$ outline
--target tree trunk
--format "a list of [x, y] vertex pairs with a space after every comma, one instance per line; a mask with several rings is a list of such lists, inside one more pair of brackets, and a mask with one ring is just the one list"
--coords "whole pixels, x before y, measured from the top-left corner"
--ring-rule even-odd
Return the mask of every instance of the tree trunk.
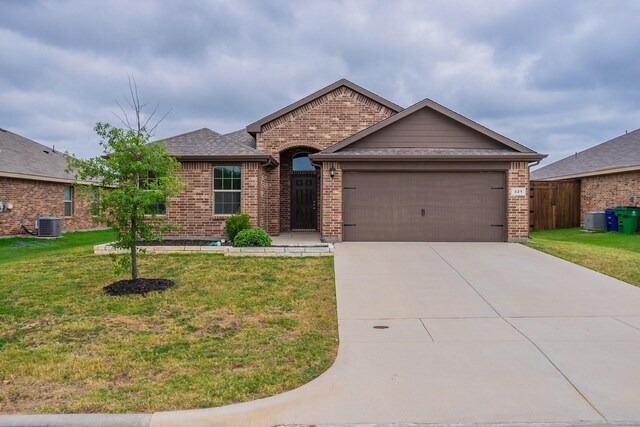
[[[137, 206], [134, 201], [133, 208], [133, 213], [131, 217], [131, 235], [132, 239], [131, 256], [131, 275], [133, 280], [136, 280], [138, 276], [137, 265], [137, 241], [136, 239], [138, 234], [137, 231], [137, 224], [136, 220], [137, 210]], [[134, 175], [135, 183], [136, 187], [139, 187], [139, 174], [136, 172]], [[138, 156], [136, 153], [136, 159]]]
[[137, 279], [138, 277], [137, 264], [137, 247], [135, 244], [131, 249], [131, 276], [133, 280]]

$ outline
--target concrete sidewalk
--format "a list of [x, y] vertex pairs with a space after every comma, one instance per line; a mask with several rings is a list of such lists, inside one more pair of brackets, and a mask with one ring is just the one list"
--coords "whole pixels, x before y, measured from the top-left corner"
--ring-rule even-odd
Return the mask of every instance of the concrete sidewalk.
[[335, 267], [340, 339], [339, 354], [334, 366], [314, 381], [295, 390], [266, 399], [218, 408], [155, 413], [148, 422], [150, 426], [184, 426], [365, 425], [445, 425], [550, 423], [542, 425], [640, 425], [640, 289], [517, 244], [419, 243], [345, 243], [336, 245]]

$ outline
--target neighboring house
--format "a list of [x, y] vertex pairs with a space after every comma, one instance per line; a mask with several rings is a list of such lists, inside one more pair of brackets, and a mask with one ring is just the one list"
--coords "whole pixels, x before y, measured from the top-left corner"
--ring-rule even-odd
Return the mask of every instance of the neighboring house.
[[224, 135], [205, 128], [164, 140], [169, 151], [182, 162], [181, 178], [189, 185], [167, 208], [166, 215], [172, 223], [182, 226], [179, 236], [224, 237], [224, 221], [228, 215], [239, 210], [249, 214], [253, 225], [263, 227], [272, 235], [292, 231], [319, 231], [323, 241], [520, 241], [528, 238], [529, 226], [528, 188], [529, 184], [529, 163], [545, 157], [430, 100], [424, 100], [406, 109], [343, 79], [249, 125], [244, 129]]
[[78, 195], [72, 185], [73, 176], [65, 172], [66, 162], [64, 154], [4, 129], [0, 129], [0, 201], [5, 205], [12, 205], [12, 209], [6, 209], [0, 213], [0, 236], [5, 236], [26, 234], [21, 225], [32, 231], [35, 231], [35, 222], [40, 217], [62, 217], [62, 231], [72, 231], [95, 228], [90, 212], [91, 202], [89, 197], [83, 198]]
[[578, 180], [580, 185], [581, 220], [586, 212], [603, 210], [607, 208], [619, 206], [637, 206], [640, 201], [640, 128], [615, 138], [536, 170], [532, 172], [530, 179], [540, 181]]

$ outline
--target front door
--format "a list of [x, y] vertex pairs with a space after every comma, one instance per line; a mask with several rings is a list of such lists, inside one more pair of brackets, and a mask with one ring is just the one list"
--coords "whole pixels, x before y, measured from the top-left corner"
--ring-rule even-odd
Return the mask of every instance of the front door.
[[317, 175], [293, 175], [291, 189], [292, 189], [291, 206], [291, 226], [292, 230], [315, 230], [317, 227]]

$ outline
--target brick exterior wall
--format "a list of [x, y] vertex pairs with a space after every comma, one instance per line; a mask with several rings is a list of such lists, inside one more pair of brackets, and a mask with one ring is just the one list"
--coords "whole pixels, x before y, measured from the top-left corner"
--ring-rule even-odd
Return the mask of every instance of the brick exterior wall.
[[[591, 211], [600, 211], [609, 208], [619, 206], [631, 206], [640, 204], [640, 171], [629, 172], [587, 177], [581, 178], [581, 225], [583, 222], [585, 213]], [[629, 201], [629, 197], [635, 197], [635, 203]]]
[[[281, 163], [280, 154], [286, 150], [297, 147], [307, 147], [318, 151], [328, 147], [394, 114], [390, 109], [345, 87], [341, 87], [281, 117], [262, 126], [261, 132], [256, 135], [257, 149], [272, 156]], [[281, 200], [281, 166], [264, 172], [264, 186], [261, 198], [263, 204], [261, 225], [271, 234], [279, 234], [281, 230], [287, 230], [287, 224], [282, 224], [282, 207], [288, 203]]]
[[[169, 222], [181, 228], [166, 235], [172, 237], [181, 237], [220, 238], [225, 236], [225, 221], [228, 215], [214, 215], [213, 176], [213, 169], [215, 165], [226, 166], [233, 165], [229, 163], [194, 162], [182, 162], [182, 168], [178, 172], [181, 182], [186, 183], [188, 187], [176, 197], [170, 199], [167, 208], [166, 217]], [[246, 162], [241, 164], [241, 192], [241, 211], [250, 215], [252, 225], [258, 225], [259, 217], [259, 194], [256, 190], [260, 185], [260, 165], [255, 162]]]
[[267, 189], [271, 171], [265, 167], [259, 169], [258, 192], [257, 196], [259, 201], [258, 212], [258, 226], [266, 230], [268, 229], [267, 219], [269, 215], [268, 212], [270, 204], [266, 202], [265, 198], [268, 193]]
[[64, 217], [64, 187], [68, 184], [40, 181], [19, 179], [0, 177], [0, 201], [12, 204], [14, 208], [0, 213], [0, 236], [27, 235], [20, 227], [20, 220], [24, 219], [24, 225], [30, 230], [35, 231], [35, 222], [38, 217], [54, 216], [62, 218], [62, 228], [64, 232], [93, 229], [102, 227], [92, 221], [90, 210], [91, 204], [90, 198], [81, 194], [81, 189], [73, 189], [73, 215], [69, 217]]
[[[343, 175], [339, 162], [325, 162], [322, 164], [321, 177], [321, 225], [321, 240], [328, 242], [337, 242], [342, 240], [342, 202], [343, 198], [342, 179]], [[335, 168], [335, 174], [331, 178], [330, 171], [331, 167]]]
[[[507, 236], [509, 242], [518, 242], [527, 241], [529, 234], [529, 170], [528, 163], [524, 162], [511, 162], [510, 168], [507, 172], [507, 225], [508, 223]], [[515, 187], [524, 187], [526, 192], [524, 196], [512, 196], [510, 190]]]
[[242, 190], [241, 197], [241, 211], [250, 215], [250, 224], [253, 226], [258, 226], [260, 200], [259, 195], [260, 194], [257, 190], [260, 186], [260, 172], [262, 168], [258, 162], [246, 162], [242, 164], [242, 181], [241, 186]]

